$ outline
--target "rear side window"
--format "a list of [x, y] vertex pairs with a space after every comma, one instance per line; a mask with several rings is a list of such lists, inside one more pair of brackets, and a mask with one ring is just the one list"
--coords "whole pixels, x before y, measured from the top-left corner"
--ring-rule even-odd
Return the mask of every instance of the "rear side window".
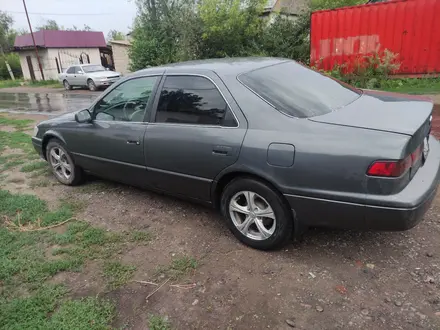
[[362, 92], [346, 84], [317, 72], [290, 60], [279, 64], [259, 69], [240, 75], [239, 78], [240, 82], [249, 88], [277, 109], [282, 112], [294, 117], [303, 118], [318, 116], [331, 112], [348, 104], [359, 98]]
[[156, 115], [156, 122], [165, 123], [174, 123], [200, 125], [231, 126], [236, 126], [235, 121], [223, 97], [215, 85], [207, 78], [196, 76], [167, 76], [162, 89]]
[[66, 73], [71, 74], [73, 74], [75, 71], [75, 67], [70, 67], [66, 72]]

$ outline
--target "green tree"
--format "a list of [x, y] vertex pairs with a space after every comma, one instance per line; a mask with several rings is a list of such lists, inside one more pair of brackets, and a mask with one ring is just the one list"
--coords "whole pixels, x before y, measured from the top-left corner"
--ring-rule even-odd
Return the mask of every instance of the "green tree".
[[365, 3], [365, 0], [312, 0], [310, 8], [304, 10], [295, 21], [280, 13], [273, 23], [266, 27], [262, 41], [262, 47], [267, 55], [272, 56], [291, 58], [302, 62], [308, 64], [310, 57], [310, 16], [312, 12], [316, 10], [333, 9], [341, 7], [351, 6]]
[[269, 56], [289, 58], [305, 63], [309, 63], [310, 51], [310, 12], [306, 11], [295, 20], [293, 20], [281, 14], [277, 16], [273, 23], [266, 27], [261, 41], [264, 52]]
[[107, 39], [110, 40], [124, 40], [125, 38], [125, 36], [123, 32], [115, 30], [111, 30], [108, 32]]
[[254, 55], [260, 52], [258, 41], [263, 31], [264, 22], [259, 16], [262, 11], [266, 0], [247, 0], [243, 1], [237, 0], [202, 0], [198, 8], [203, 25], [202, 42], [201, 48], [202, 52], [201, 56], [208, 58], [212, 57], [241, 56]]
[[137, 0], [138, 12], [139, 13], [134, 22], [132, 34], [132, 44], [130, 51], [131, 66], [132, 70], [137, 70], [148, 66], [152, 66], [189, 59], [197, 58], [198, 43], [197, 39], [200, 39], [200, 28], [199, 19], [195, 9], [195, 4], [189, 0], [176, 1], [158, 0]]
[[9, 73], [6, 66], [6, 62], [8, 62], [16, 78], [17, 77], [21, 77], [22, 75], [19, 57], [17, 54], [10, 52], [12, 51], [16, 36], [19, 32], [13, 29], [12, 30], [13, 19], [10, 15], [5, 12], [0, 11], [0, 79], [9, 79], [10, 77]]
[[[73, 25], [72, 28], [67, 28], [64, 30], [69, 31], [93, 31], [93, 29], [89, 26], [86, 24], [84, 24], [83, 28], [78, 28], [77, 26]], [[64, 27], [61, 28], [64, 29]]]
[[[8, 52], [13, 46], [13, 41], [14, 43], [15, 37], [16, 36], [11, 36], [12, 29], [11, 28], [14, 21], [13, 20], [12, 16], [11, 16], [5, 12], [1, 11], [0, 12], [0, 47], [2, 48], [4, 52]], [[10, 40], [13, 38], [14, 40]]]
[[41, 25], [42, 26], [37, 26], [36, 29], [37, 31], [44, 30], [60, 30], [60, 28], [58, 24], [55, 20], [49, 19], [47, 20], [46, 20], [45, 24]]

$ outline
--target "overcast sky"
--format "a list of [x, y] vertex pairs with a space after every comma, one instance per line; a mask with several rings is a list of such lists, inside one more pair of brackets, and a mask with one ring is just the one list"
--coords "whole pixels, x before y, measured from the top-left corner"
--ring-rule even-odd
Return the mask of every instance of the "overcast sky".
[[[44, 24], [47, 19], [53, 19], [57, 21], [58, 25], [68, 28], [74, 25], [81, 29], [86, 24], [96, 31], [103, 31], [106, 38], [109, 30], [114, 29], [124, 32], [125, 34], [129, 32], [136, 13], [136, 6], [134, 0], [26, 0], [27, 8], [32, 26], [35, 27]], [[0, 10], [8, 12], [14, 19], [14, 29], [24, 28], [29, 31], [22, 0], [0, 0]]]

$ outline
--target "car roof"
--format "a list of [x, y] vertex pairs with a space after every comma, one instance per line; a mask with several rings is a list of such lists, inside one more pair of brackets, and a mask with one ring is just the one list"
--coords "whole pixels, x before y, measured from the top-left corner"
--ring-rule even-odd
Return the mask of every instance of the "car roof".
[[190, 61], [169, 64], [161, 66], [144, 69], [133, 73], [133, 75], [143, 75], [151, 73], [165, 73], [163, 72], [172, 73], [191, 73], [209, 70], [215, 72], [220, 76], [225, 75], [238, 75], [242, 73], [251, 71], [256, 69], [273, 65], [288, 61], [287, 59], [266, 57], [246, 57], [244, 58], [229, 58], [213, 59]]

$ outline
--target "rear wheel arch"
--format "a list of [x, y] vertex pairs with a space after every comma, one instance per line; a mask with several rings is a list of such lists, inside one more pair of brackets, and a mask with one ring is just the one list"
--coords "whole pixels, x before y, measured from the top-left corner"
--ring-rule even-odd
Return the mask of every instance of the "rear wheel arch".
[[213, 189], [213, 204], [217, 209], [220, 205], [220, 202], [222, 193], [227, 185], [234, 180], [238, 178], [248, 178], [256, 180], [261, 182], [267, 185], [280, 195], [280, 196], [287, 205], [289, 205], [287, 201], [283, 195], [280, 190], [274, 183], [260, 175], [250, 172], [236, 170], [238, 171], [231, 171], [221, 176], [217, 181]]

